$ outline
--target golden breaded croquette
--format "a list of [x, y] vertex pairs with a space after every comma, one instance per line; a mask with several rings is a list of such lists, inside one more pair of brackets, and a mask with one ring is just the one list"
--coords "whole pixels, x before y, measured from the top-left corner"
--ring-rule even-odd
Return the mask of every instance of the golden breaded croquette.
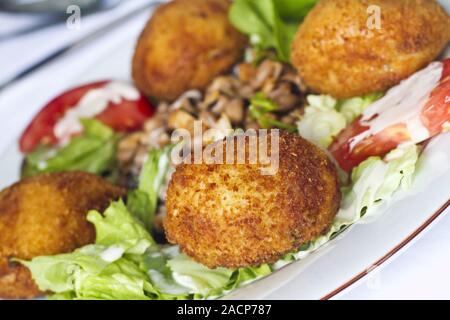
[[[318, 93], [329, 94], [337, 98], [348, 98], [376, 92], [383, 92], [427, 65], [439, 55], [450, 39], [450, 18], [444, 9], [434, 0], [321, 0], [309, 14], [299, 29], [292, 46], [291, 59], [307, 86]], [[376, 17], [380, 13], [380, 20]]]
[[7, 298], [30, 298], [41, 294], [31, 277], [29, 270], [24, 266], [16, 262], [12, 262], [11, 258], [29, 260], [36, 256], [49, 255], [70, 252], [75, 249], [95, 241], [95, 230], [92, 224], [86, 220], [86, 215], [89, 210], [98, 210], [102, 212], [112, 200], [117, 199], [125, 193], [123, 189], [115, 186], [94, 175], [78, 172], [65, 172], [38, 176], [20, 181], [0, 193], [0, 297]]
[[[260, 265], [264, 263], [274, 263], [285, 254], [295, 251], [303, 244], [327, 232], [338, 210], [341, 198], [335, 167], [324, 152], [299, 136], [288, 133], [281, 133], [279, 139], [279, 169], [275, 175], [262, 175], [260, 168], [266, 167], [259, 162], [255, 164], [180, 164], [173, 175], [167, 193], [167, 216], [163, 222], [169, 242], [180, 245], [182, 251], [197, 261], [211, 268], [220, 267], [236, 268]], [[245, 143], [247, 155], [250, 141], [246, 139]], [[220, 142], [225, 150], [227, 142]], [[238, 143], [235, 136], [234, 145]]]
[[246, 39], [228, 22], [228, 12], [230, 1], [226, 0], [175, 0], [158, 8], [155, 12], [143, 31], [138, 41], [134, 54], [132, 70], [133, 78], [137, 87], [147, 95], [162, 100], [172, 101], [189, 89], [203, 89], [218, 75], [227, 71], [242, 57]]

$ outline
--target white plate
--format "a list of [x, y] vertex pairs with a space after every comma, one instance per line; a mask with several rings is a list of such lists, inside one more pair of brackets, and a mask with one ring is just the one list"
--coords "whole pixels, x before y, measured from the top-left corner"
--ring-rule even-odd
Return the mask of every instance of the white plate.
[[[427, 146], [412, 188], [408, 193], [398, 193], [391, 202], [382, 217], [373, 223], [364, 225], [356, 225], [339, 237], [303, 260], [291, 264], [269, 276], [230, 294], [225, 298], [242, 299], [314, 299], [333, 298], [354, 284], [371, 271], [385, 264], [390, 258], [403, 250], [421, 235], [423, 231], [439, 219], [450, 204], [450, 133], [436, 138]], [[135, 41], [149, 14], [144, 13], [120, 28], [104, 36], [96, 42], [68, 54], [4, 91], [0, 95], [0, 127], [2, 131], [0, 146], [0, 188], [7, 186], [19, 179], [21, 156], [17, 148], [17, 138], [33, 116], [50, 98], [75, 85], [95, 80], [111, 78], [129, 80], [130, 61]]]

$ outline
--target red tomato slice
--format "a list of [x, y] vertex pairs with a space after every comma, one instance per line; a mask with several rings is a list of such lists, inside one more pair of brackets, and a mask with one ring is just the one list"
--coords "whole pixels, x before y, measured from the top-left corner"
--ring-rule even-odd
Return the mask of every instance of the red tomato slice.
[[[350, 146], [353, 138], [368, 130], [368, 126], [361, 123], [360, 119], [358, 119], [339, 134], [329, 149], [332, 154], [343, 170], [350, 171], [356, 166], [371, 156], [383, 156], [401, 144], [412, 140], [406, 124], [400, 123], [389, 126], [380, 132], [364, 139], [360, 142], [351, 150]], [[450, 122], [450, 59], [443, 61], [444, 67], [440, 83], [431, 93], [421, 112], [421, 120], [423, 124], [429, 131], [429, 138], [448, 130], [448, 126]]]
[[444, 69], [440, 84], [433, 91], [423, 109], [421, 119], [430, 132], [431, 136], [435, 135], [448, 130], [448, 126], [450, 123], [450, 59], [446, 59], [444, 62]]
[[362, 141], [350, 152], [350, 148], [351, 138], [367, 130], [367, 127], [361, 126], [360, 122], [354, 122], [350, 127], [346, 129], [330, 147], [329, 149], [332, 154], [342, 169], [348, 172], [365, 160], [370, 157], [383, 155], [394, 149], [402, 143], [410, 140], [410, 136], [406, 126], [407, 125], [401, 124], [389, 127], [381, 132]]
[[[110, 81], [99, 81], [72, 89], [62, 94], [51, 101], [40, 111], [25, 130], [20, 139], [20, 150], [24, 153], [28, 153], [32, 151], [40, 144], [56, 144], [58, 141], [54, 134], [54, 127], [69, 109], [73, 108], [88, 91], [105, 86]], [[106, 109], [95, 118], [117, 131], [132, 131], [140, 129], [145, 121], [147, 119], [153, 115], [154, 109], [152, 105], [142, 96], [138, 101], [128, 101], [124, 100], [119, 104], [110, 103]]]

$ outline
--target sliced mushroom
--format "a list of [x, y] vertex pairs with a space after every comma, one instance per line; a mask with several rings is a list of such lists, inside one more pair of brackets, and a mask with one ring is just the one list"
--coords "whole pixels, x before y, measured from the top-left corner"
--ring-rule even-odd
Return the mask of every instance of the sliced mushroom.
[[302, 101], [302, 96], [292, 91], [294, 91], [292, 83], [286, 82], [281, 82], [278, 86], [267, 95], [269, 99], [270, 99], [276, 103], [278, 107], [278, 111], [283, 112], [289, 111], [299, 105]]
[[289, 125], [295, 125], [299, 120], [303, 114], [304, 110], [304, 109], [302, 106], [301, 108], [297, 108], [288, 114], [282, 117], [280, 120], [282, 122]]
[[157, 114], [158, 115], [156, 115], [148, 120], [144, 123], [144, 132], [149, 132], [162, 127], [166, 127], [165, 126], [166, 119], [165, 119]]
[[192, 113], [196, 111], [196, 105], [201, 101], [202, 97], [202, 95], [200, 91], [196, 90], [191, 90], [186, 92], [181, 96], [170, 106], [170, 110], [184, 109], [185, 110], [190, 113]]
[[217, 119], [211, 112], [204, 110], [206, 111], [201, 111], [200, 115], [199, 116], [199, 120], [202, 121], [203, 127], [207, 129], [207, 128], [211, 128], [215, 126]]
[[118, 144], [117, 155], [117, 159], [120, 163], [124, 163], [125, 164], [130, 162], [133, 158], [139, 145], [141, 137], [142, 137], [142, 133], [138, 132], [129, 135], [123, 138]]
[[245, 114], [245, 109], [244, 100], [239, 98], [235, 98], [235, 99], [230, 100], [227, 104], [224, 111], [227, 116], [230, 120], [233, 125], [237, 125], [243, 122]]
[[161, 205], [158, 209], [158, 212], [156, 216], [155, 214], [155, 218], [153, 222], [153, 227], [155, 232], [162, 234], [164, 234], [164, 232], [163, 221], [166, 215], [166, 209], [165, 205]]
[[214, 114], [218, 116], [220, 116], [225, 110], [229, 102], [229, 98], [228, 98], [224, 96], [220, 96], [218, 100], [212, 105], [210, 106], [209, 110]]
[[265, 60], [258, 68], [257, 73], [255, 77], [251, 83], [252, 87], [256, 90], [260, 89], [267, 85], [268, 81], [274, 82], [278, 80], [282, 73], [283, 69], [283, 65], [277, 62], [269, 60]]
[[253, 119], [250, 115], [247, 115], [246, 119], [245, 120], [245, 128], [246, 130], [250, 129], [254, 129], [256, 130], [261, 129], [261, 127], [258, 122]]
[[253, 80], [256, 76], [257, 72], [257, 70], [252, 63], [242, 63], [238, 65], [237, 70], [237, 74], [240, 81], [244, 83], [248, 83]]
[[189, 113], [183, 110], [179, 109], [170, 112], [168, 117], [167, 124], [168, 129], [173, 130], [180, 129], [184, 129], [188, 130], [192, 133], [193, 133], [194, 123], [196, 119]]
[[166, 128], [164, 127], [160, 127], [148, 132], [146, 135], [143, 135], [140, 141], [141, 145], [144, 145], [148, 147], [157, 148], [161, 148], [165, 146], [170, 143], [170, 138]]
[[208, 87], [206, 95], [204, 101], [199, 104], [198, 107], [199, 110], [209, 110], [218, 115], [219, 115], [223, 112], [224, 104], [228, 102], [228, 97], [233, 97], [239, 95], [238, 90], [241, 86], [241, 84], [237, 79], [230, 77], [226, 77], [222, 76], [213, 81], [213, 83]]
[[234, 95], [236, 92], [236, 88], [240, 86], [240, 82], [237, 79], [230, 76], [222, 76], [217, 78], [212, 82], [212, 83], [207, 90], [207, 94], [213, 93], [216, 92], [230, 96]]
[[298, 74], [295, 70], [290, 70], [284, 74], [280, 79], [281, 81], [285, 81], [290, 82], [296, 85], [297, 89], [298, 89], [299, 93], [306, 92], [307, 90], [306, 86], [299, 75]]
[[222, 94], [218, 91], [212, 91], [208, 93], [207, 94], [203, 102], [202, 102], [198, 105], [198, 109], [201, 111], [205, 110], [209, 110], [211, 106], [215, 104], [220, 99], [221, 95]]
[[205, 132], [204, 131], [203, 140], [203, 145], [207, 145], [216, 141], [224, 139], [227, 136], [232, 132], [232, 127], [229, 118], [224, 114], [223, 113], [219, 120], [214, 123], [210, 128], [211, 129]]

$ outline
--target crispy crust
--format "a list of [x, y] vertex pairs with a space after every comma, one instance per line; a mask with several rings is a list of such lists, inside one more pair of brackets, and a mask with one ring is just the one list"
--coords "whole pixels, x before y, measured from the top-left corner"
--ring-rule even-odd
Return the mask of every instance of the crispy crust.
[[212, 80], [215, 76], [229, 70], [242, 56], [246, 40], [228, 21], [229, 0], [175, 0], [158, 8], [155, 12], [143, 31], [138, 41], [133, 60], [132, 74], [137, 87], [147, 95], [159, 99], [171, 101], [177, 98], [184, 92], [190, 89], [204, 89]]
[[[182, 165], [178, 166], [169, 186], [167, 196], [167, 217], [164, 222], [166, 234], [170, 242], [180, 245], [182, 251], [208, 267], [244, 267], [276, 262], [279, 258], [327, 231], [339, 207], [341, 197], [335, 168], [324, 152], [300, 137], [292, 134], [283, 133], [280, 137], [280, 165], [276, 175], [261, 175], [261, 164], [225, 165]], [[246, 145], [248, 150], [248, 139]]]
[[70, 252], [79, 247], [91, 243], [95, 240], [95, 231], [92, 225], [85, 218], [87, 212], [92, 209], [102, 211], [109, 205], [110, 201], [124, 195], [124, 190], [106, 182], [101, 178], [90, 174], [78, 172], [67, 172], [39, 176], [21, 181], [4, 190], [0, 194], [0, 297], [7, 298], [30, 298], [41, 294], [32, 279], [29, 271], [25, 266], [9, 261], [12, 257], [28, 260], [38, 256]]
[[[330, 94], [338, 98], [347, 98], [379, 91], [383, 92], [424, 67], [438, 56], [450, 39], [450, 18], [443, 8], [434, 0], [322, 0], [310, 13], [301, 26], [293, 43], [291, 60], [308, 86], [313, 90], [321, 93]], [[367, 9], [375, 4], [381, 8], [381, 29], [369, 29], [367, 23], [370, 16]]]

